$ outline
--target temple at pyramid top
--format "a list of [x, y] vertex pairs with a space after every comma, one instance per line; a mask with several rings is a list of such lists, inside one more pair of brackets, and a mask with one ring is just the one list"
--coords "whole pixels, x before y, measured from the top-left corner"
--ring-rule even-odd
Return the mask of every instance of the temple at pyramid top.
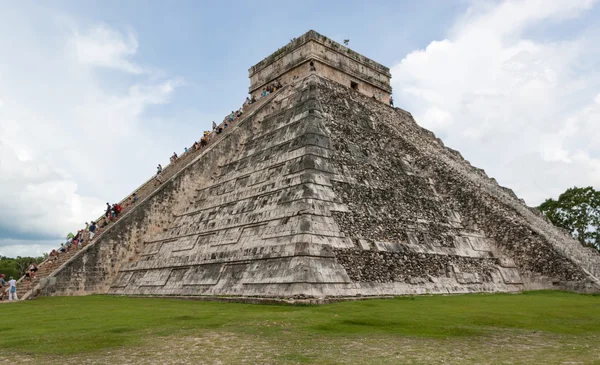
[[358, 91], [370, 97], [374, 96], [379, 100], [387, 102], [392, 92], [390, 81], [391, 75], [388, 68], [314, 31], [311, 30], [287, 44], [249, 69], [250, 87], [250, 94], [255, 97], [259, 97], [265, 87], [277, 80], [285, 84], [296, 78], [301, 78], [313, 72], [323, 77]]

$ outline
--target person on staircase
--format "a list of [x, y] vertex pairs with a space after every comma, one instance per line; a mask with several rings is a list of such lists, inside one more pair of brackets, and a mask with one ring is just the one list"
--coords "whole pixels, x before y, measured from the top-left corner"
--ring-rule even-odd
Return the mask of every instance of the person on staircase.
[[36, 274], [38, 270], [38, 269], [37, 265], [33, 262], [31, 262], [29, 266], [28, 270], [30, 273], [30, 279], [32, 280], [34, 279]]
[[113, 204], [111, 207], [111, 216], [110, 214], [111, 220], [112, 220], [116, 218], [117, 217], [116, 204]]
[[35, 279], [35, 274], [38, 269], [37, 270], [37, 265], [34, 264], [36, 263], [31, 262], [25, 273], [25, 279], [26, 287], [29, 289], [33, 283], [34, 277]]
[[107, 209], [106, 207], [105, 217], [109, 219], [111, 219], [111, 206], [108, 202], [106, 203]]
[[70, 232], [67, 236], [66, 243], [67, 251], [69, 250], [73, 241], [74, 235], [71, 233]]
[[79, 247], [79, 245], [82, 239], [83, 235], [82, 230], [80, 230], [75, 236], [72, 241], [73, 246], [75, 249], [76, 251]]
[[163, 180], [161, 174], [163, 170], [163, 168], [161, 164], [158, 164], [157, 169], [156, 178], [155, 176], [156, 181], [160, 184], [162, 184]]
[[136, 203], [138, 199], [136, 193], [133, 194], [133, 195], [129, 197], [126, 207], [128, 207], [132, 206]]
[[103, 229], [109, 225], [110, 223], [109, 219], [105, 219], [101, 225], [98, 227], [101, 229]]
[[90, 241], [93, 239], [96, 232], [98, 228], [96, 224], [96, 222], [92, 221], [90, 226], [89, 229], [90, 237]]
[[5, 275], [4, 274], [0, 274], [0, 301], [4, 299], [4, 294], [5, 290], [4, 289], [8, 284], [4, 279]]
[[29, 284], [31, 283], [31, 279], [29, 270], [28, 269], [25, 273], [24, 277], [25, 277], [24, 283], [25, 282], [27, 288], [29, 288]]
[[85, 244], [89, 241], [89, 228], [88, 226], [88, 230], [82, 230], [81, 233], [79, 241], [79, 244], [80, 248], [83, 248]]
[[16, 280], [11, 276], [10, 275], [8, 285], [9, 283], [9, 301], [12, 301], [13, 299], [13, 295], [15, 301], [18, 301], [17, 293]]

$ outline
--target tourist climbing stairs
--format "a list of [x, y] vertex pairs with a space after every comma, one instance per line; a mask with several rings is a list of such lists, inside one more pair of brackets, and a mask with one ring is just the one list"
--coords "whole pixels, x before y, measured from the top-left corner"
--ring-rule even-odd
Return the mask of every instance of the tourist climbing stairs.
[[26, 294], [39, 283], [41, 279], [47, 278], [52, 272], [58, 268], [69, 259], [75, 255], [79, 250], [72, 249], [72, 250], [66, 253], [60, 254], [58, 258], [52, 261], [48, 260], [43, 262], [43, 264], [39, 265], [38, 270], [33, 280], [23, 277], [17, 284], [17, 294], [19, 299], [27, 299]]

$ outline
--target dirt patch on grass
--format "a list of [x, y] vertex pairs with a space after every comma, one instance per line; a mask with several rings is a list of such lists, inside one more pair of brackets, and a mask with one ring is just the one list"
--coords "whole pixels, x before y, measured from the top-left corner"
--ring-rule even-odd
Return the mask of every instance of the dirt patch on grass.
[[0, 353], [0, 363], [93, 364], [310, 364], [535, 364], [588, 364], [600, 361], [600, 349], [596, 345], [600, 339], [595, 336], [559, 336], [539, 333], [523, 334], [506, 333], [476, 338], [450, 339], [431, 339], [391, 336], [329, 337], [318, 335], [301, 335], [291, 332], [278, 337], [266, 337], [225, 332], [211, 331], [199, 335], [173, 336], [147, 339], [142, 345], [69, 356], [44, 355], [32, 356], [17, 354], [9, 357], [5, 348]]

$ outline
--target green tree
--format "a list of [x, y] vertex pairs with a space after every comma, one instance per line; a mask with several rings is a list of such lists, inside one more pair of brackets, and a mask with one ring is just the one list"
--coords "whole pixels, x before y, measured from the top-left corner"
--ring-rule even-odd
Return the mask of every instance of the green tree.
[[537, 208], [556, 226], [561, 227], [569, 231], [573, 237], [579, 241], [582, 245], [595, 248], [600, 250], [600, 192], [591, 187], [582, 188], [574, 187], [569, 189], [559, 196], [558, 200], [548, 199]]
[[18, 278], [24, 275], [30, 263], [34, 262], [38, 264], [42, 262], [44, 258], [42, 257], [21, 257], [11, 258], [3, 256], [0, 256], [0, 274], [5, 274], [7, 277], [12, 276]]

